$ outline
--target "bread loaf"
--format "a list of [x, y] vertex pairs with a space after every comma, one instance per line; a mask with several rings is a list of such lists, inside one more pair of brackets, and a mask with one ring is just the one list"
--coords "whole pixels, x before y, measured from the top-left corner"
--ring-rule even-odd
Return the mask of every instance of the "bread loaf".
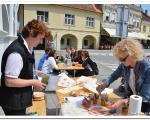
[[33, 95], [33, 100], [43, 100], [44, 99], [44, 95], [46, 95], [42, 92], [34, 92]]

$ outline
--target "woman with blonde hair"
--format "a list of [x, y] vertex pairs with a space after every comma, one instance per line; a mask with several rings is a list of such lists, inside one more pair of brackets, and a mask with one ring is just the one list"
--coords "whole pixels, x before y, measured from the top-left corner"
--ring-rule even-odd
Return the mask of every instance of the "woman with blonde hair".
[[130, 97], [130, 95], [138, 95], [142, 97], [142, 104], [141, 111], [147, 114], [147, 116], [150, 111], [150, 60], [147, 58], [150, 58], [150, 56], [143, 57], [144, 50], [143, 49], [141, 44], [136, 40], [129, 39], [125, 39], [117, 43], [113, 50], [113, 54], [121, 63], [118, 67], [108, 78], [104, 79], [103, 80], [104, 83], [100, 85], [96, 88], [99, 93], [100, 93], [107, 87], [116, 80], [123, 74], [125, 82], [125, 95], [128, 97], [125, 97], [125, 99], [118, 100], [113, 102], [113, 104], [111, 104], [108, 102], [106, 103], [106, 107], [110, 109], [115, 109], [123, 105], [124, 104], [128, 103], [128, 101]]

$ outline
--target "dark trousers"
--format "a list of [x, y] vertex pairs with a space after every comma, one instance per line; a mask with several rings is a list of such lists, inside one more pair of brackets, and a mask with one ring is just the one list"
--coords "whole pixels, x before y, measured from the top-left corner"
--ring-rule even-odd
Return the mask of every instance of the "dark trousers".
[[[84, 76], [90, 76], [94, 75], [94, 71], [84, 70], [79, 70], [75, 72], [75, 77]], [[74, 75], [74, 71], [72, 70], [67, 70], [68, 73], [73, 76]]]
[[82, 76], [93, 76], [94, 75], [94, 71], [84, 70], [78, 70], [75, 74], [76, 77], [84, 75]]
[[145, 113], [146, 115], [150, 116], [150, 104], [147, 102], [142, 102], [141, 112]]
[[26, 107], [25, 109], [17, 110], [13, 110], [7, 109], [3, 107], [2, 106], [3, 112], [4, 110], [5, 115], [26, 115]]

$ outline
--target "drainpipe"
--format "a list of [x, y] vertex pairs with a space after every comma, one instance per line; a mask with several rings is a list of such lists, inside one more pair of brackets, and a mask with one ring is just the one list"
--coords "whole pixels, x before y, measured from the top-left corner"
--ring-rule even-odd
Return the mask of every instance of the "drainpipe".
[[[100, 47], [101, 40], [101, 36], [102, 28], [102, 24], [103, 16], [103, 12], [102, 14], [102, 18], [100, 14], [100, 32], [99, 41], [99, 45]], [[102, 13], [103, 11], [103, 4], [102, 6]]]

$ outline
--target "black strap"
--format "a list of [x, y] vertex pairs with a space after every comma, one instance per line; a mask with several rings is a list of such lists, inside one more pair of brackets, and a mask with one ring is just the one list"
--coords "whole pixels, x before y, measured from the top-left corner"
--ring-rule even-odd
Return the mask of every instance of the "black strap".
[[150, 56], [146, 56], [142, 62], [141, 63], [138, 70], [137, 71], [135, 75], [135, 86], [136, 94], [138, 94], [137, 89], [137, 83], [138, 79], [143, 67], [146, 62], [146, 60], [150, 58]]

